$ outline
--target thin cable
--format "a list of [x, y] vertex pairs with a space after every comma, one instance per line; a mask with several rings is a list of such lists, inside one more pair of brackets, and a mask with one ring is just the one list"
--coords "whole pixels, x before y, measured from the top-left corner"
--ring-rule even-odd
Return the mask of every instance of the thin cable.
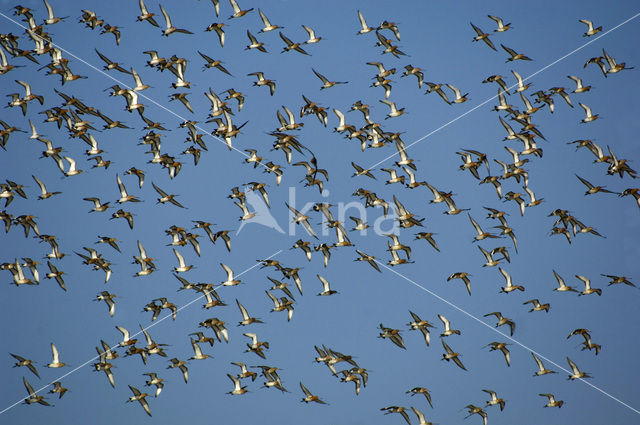
[[[55, 382], [59, 381], [74, 373], [100, 357], [99, 355], [91, 358], [75, 368], [53, 380], [52, 382], [43, 386], [33, 393], [37, 394], [50, 386]], [[129, 337], [135, 337], [141, 334], [162, 322], [168, 318], [172, 317], [172, 313], [170, 313], [155, 322], [132, 335]], [[177, 309], [176, 313], [188, 307], [205, 296], [204, 294], [203, 294]], [[0, 415], [23, 402], [24, 398], [12, 404], [0, 411]], [[235, 276], [239, 277], [261, 264], [259, 262]], [[266, 258], [266, 259], [270, 259], [284, 251], [279, 249], [278, 251]], [[119, 346], [119, 342], [109, 347], [109, 349], [116, 348]], [[219, 284], [215, 288], [223, 287], [225, 285]]]
[[[598, 36], [559, 58], [523, 79], [523, 82], [530, 79], [572, 55], [617, 29], [640, 16], [640, 12], [620, 23], [614, 27]], [[405, 152], [411, 147], [427, 138], [452, 124], [490, 102], [498, 97], [498, 95], [494, 95], [481, 103], [423, 136], [401, 149]], [[373, 165], [368, 167], [368, 169], [373, 169], [389, 159], [401, 154], [397, 152], [381, 160]], [[510, 90], [518, 85], [517, 83], [507, 88]]]
[[[115, 82], [132, 90], [131, 86], [119, 80], [113, 76], [100, 69], [64, 48], [58, 44], [44, 38], [34, 33], [33, 34], [44, 41], [50, 42], [51, 46], [57, 47], [59, 49], [63, 52], [110, 79]], [[219, 142], [239, 153], [249, 159], [250, 155], [232, 146], [230, 146], [222, 139], [214, 135], [196, 124], [194, 124], [194, 127], [203, 133], [210, 136]], [[180, 119], [184, 121], [189, 121], [188, 119], [159, 103], [153, 99], [142, 93], [138, 93], [139, 96], [149, 101], [160, 108]], [[0, 12], [0, 16], [1, 16], [18, 26], [26, 30], [30, 29], [6, 14]], [[268, 169], [268, 167], [260, 162], [259, 164]]]

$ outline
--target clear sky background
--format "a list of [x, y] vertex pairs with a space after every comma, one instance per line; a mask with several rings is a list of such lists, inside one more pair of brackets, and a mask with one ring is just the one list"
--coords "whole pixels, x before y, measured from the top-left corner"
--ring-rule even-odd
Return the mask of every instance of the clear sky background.
[[[56, 235], [65, 258], [53, 262], [64, 274], [67, 292], [45, 276], [48, 246], [15, 226], [0, 235], [0, 261], [9, 263], [26, 256], [40, 261], [41, 285], [15, 287], [7, 270], [0, 291], [2, 353], [0, 395], [0, 423], [173, 423], [187, 419], [192, 423], [401, 424], [403, 418], [379, 411], [386, 406], [417, 407], [434, 423], [462, 423], [466, 405], [484, 406], [489, 388], [507, 401], [505, 409], [486, 407], [490, 424], [524, 423], [638, 424], [639, 397], [638, 289], [622, 285], [608, 287], [604, 274], [624, 275], [640, 286], [640, 211], [633, 198], [604, 193], [587, 196], [575, 174], [617, 192], [640, 186], [636, 180], [607, 175], [607, 164], [593, 164], [594, 155], [567, 142], [588, 138], [638, 169], [640, 123], [637, 114], [640, 18], [636, 18], [534, 76], [525, 94], [560, 86], [568, 89], [574, 108], [555, 95], [555, 114], [544, 108], [531, 118], [548, 141], [538, 140], [543, 158], [528, 156], [529, 185], [543, 202], [520, 216], [516, 202], [502, 203], [491, 185], [481, 185], [466, 171], [460, 171], [459, 148], [476, 149], [489, 155], [492, 175], [502, 172], [493, 159], [512, 161], [504, 146], [522, 150], [520, 141], [507, 141], [491, 101], [437, 132], [433, 131], [496, 95], [497, 84], [481, 84], [489, 75], [502, 74], [510, 87], [515, 82], [511, 69], [526, 78], [590, 41], [579, 19], [590, 19], [605, 32], [640, 12], [637, 2], [540, 2], [524, 5], [512, 2], [404, 2], [402, 8], [378, 1], [354, 2], [241, 1], [240, 7], [256, 9], [242, 18], [227, 20], [233, 11], [226, 0], [217, 19], [211, 1], [163, 2], [175, 26], [194, 32], [161, 37], [160, 29], [136, 20], [138, 3], [134, 1], [51, 2], [56, 15], [69, 18], [47, 28], [74, 73], [88, 78], [64, 84], [27, 59], [8, 57], [11, 64], [24, 66], [0, 77], [3, 95], [25, 92], [14, 80], [27, 81], [46, 103], [29, 102], [26, 118], [18, 108], [2, 109], [1, 119], [26, 131], [31, 118], [38, 131], [76, 160], [83, 174], [64, 179], [53, 160], [39, 158], [44, 145], [15, 132], [0, 155], [0, 176], [24, 185], [29, 199], [16, 198], [5, 210], [12, 215], [33, 214], [42, 234]], [[391, 203], [394, 194], [425, 226], [400, 230], [400, 241], [412, 246], [412, 263], [378, 271], [356, 260], [355, 248], [334, 248], [327, 268], [317, 251], [309, 263], [300, 250], [288, 250], [300, 238], [318, 244], [298, 225], [290, 235], [287, 203], [327, 202], [337, 206], [359, 201], [352, 193], [364, 187]], [[220, 283], [226, 278], [221, 261], [241, 275], [242, 285], [218, 290], [227, 306], [204, 311], [201, 299], [148, 329], [155, 341], [166, 344], [167, 359], [152, 355], [145, 366], [137, 356], [113, 360], [116, 386], [113, 390], [102, 372], [92, 372], [91, 362], [60, 380], [69, 391], [63, 398], [42, 392], [55, 407], [14, 405], [26, 396], [23, 375], [37, 390], [93, 358], [100, 339], [116, 345], [121, 339], [116, 324], [134, 332], [153, 323], [142, 307], [156, 297], [166, 297], [181, 308], [196, 299], [195, 291], [181, 291], [170, 271], [177, 263], [164, 230], [173, 225], [191, 229], [193, 220], [211, 221], [215, 230], [231, 230], [231, 253], [220, 241], [213, 246], [200, 229], [201, 257], [189, 246], [177, 248], [195, 268], [181, 275], [191, 282]], [[332, 131], [338, 124], [332, 108], [346, 113], [357, 99], [371, 106], [371, 118], [389, 132], [401, 132], [406, 146], [431, 133], [407, 152], [417, 165], [417, 177], [448, 193], [487, 231], [499, 223], [487, 218], [483, 206], [505, 210], [519, 241], [517, 255], [509, 238], [472, 243], [475, 232], [465, 213], [448, 217], [444, 204], [432, 204], [429, 189], [383, 184], [389, 175], [379, 169], [393, 167], [394, 145], [361, 151], [358, 143]], [[211, 87], [218, 94], [231, 87], [247, 96], [242, 112], [231, 100], [235, 125], [248, 121], [232, 144], [240, 150], [257, 149], [260, 155], [284, 167], [283, 182], [277, 187], [274, 176], [243, 162], [244, 157], [208, 135], [199, 165], [180, 153], [189, 146], [182, 119], [196, 120], [206, 132], [216, 127], [205, 123], [210, 106], [203, 93]], [[296, 135], [329, 174], [324, 196], [300, 183], [305, 169], [288, 165], [282, 152], [272, 151], [277, 111], [283, 104], [298, 114], [303, 94], [330, 111], [327, 129], [309, 115]], [[88, 146], [44, 120], [41, 110], [62, 105], [56, 88], [132, 128], [92, 132], [112, 166], [94, 169], [84, 153]], [[137, 144], [146, 131], [137, 113], [126, 113], [124, 97], [109, 97], [105, 87], [132, 84], [132, 77], [116, 71], [98, 72], [103, 66], [93, 48], [127, 68], [134, 67], [151, 88], [144, 91], [145, 117], [163, 123], [162, 150], [184, 163], [174, 180]], [[272, 268], [259, 270], [256, 260], [272, 256], [288, 267], [300, 267], [305, 296], [296, 295], [293, 319], [287, 323], [284, 313], [269, 313], [273, 305], [264, 292], [282, 274]], [[272, 217], [286, 233], [248, 221], [238, 234], [240, 211], [228, 197], [232, 188], [252, 181], [267, 183]], [[178, 371], [166, 369], [172, 356], [185, 360], [193, 355], [188, 334], [199, 330], [198, 323], [213, 316], [228, 322], [230, 342], [201, 347], [214, 358], [189, 362], [189, 384], [184, 383]], [[342, 383], [314, 359], [321, 344], [352, 357], [369, 372], [369, 384], [356, 397], [353, 383]], [[286, 393], [261, 386], [265, 379], [242, 382], [250, 392], [239, 397], [225, 394], [233, 388], [226, 374], [240, 371], [232, 362], [279, 367]], [[401, 39], [397, 44], [407, 56], [382, 55], [374, 32], [359, 36], [358, 9], [373, 28], [385, 20], [398, 23]], [[425, 81], [452, 84], [468, 95], [468, 102], [450, 106], [401, 73], [407, 63], [424, 69]], [[186, 77], [192, 88], [173, 90], [174, 76], [145, 66], [150, 48], [167, 58], [174, 54], [188, 60]], [[476, 246], [508, 246], [512, 262], [500, 264], [526, 292], [498, 293], [504, 281], [497, 267], [482, 267], [484, 259]], [[406, 109], [404, 116], [385, 120], [384, 89], [370, 86], [376, 73], [369, 60], [396, 67], [390, 99]], [[562, 235], [549, 236], [556, 218], [547, 215], [561, 207], [605, 237], [579, 233], [570, 246]], [[324, 40], [304, 47], [310, 54], [280, 53], [284, 45], [276, 31], [260, 34], [259, 7], [292, 41], [305, 41], [305, 24]], [[157, 372], [167, 383], [159, 398], [148, 397], [153, 419], [137, 405], [125, 404], [133, 386], [143, 390], [146, 372]], [[388, 262], [387, 237], [366, 233], [348, 232], [356, 248]], [[442, 360], [440, 313], [463, 333], [444, 338], [461, 356], [466, 372]], [[108, 220], [118, 207], [117, 173], [141, 203], [121, 206], [134, 214], [134, 230], [122, 220]], [[94, 10], [107, 24], [121, 26], [122, 42], [78, 23], [82, 8]], [[573, 275], [588, 276], [603, 296], [555, 292], [554, 269], [572, 286], [584, 287]], [[92, 246], [113, 263], [110, 282], [74, 254]], [[603, 48], [618, 61], [637, 68], [604, 77], [595, 65], [583, 66], [590, 57], [601, 56]], [[138, 239], [158, 266], [151, 276], [134, 278]], [[494, 331], [495, 319], [482, 316], [498, 310], [516, 322], [514, 342]], [[418, 331], [409, 331], [410, 310], [436, 325], [428, 348]], [[271, 345], [265, 361], [246, 350], [244, 332], [255, 332]], [[19, 35], [22, 50], [34, 46], [20, 27], [0, 15], [0, 32]], [[576, 328], [587, 328], [602, 352], [581, 351], [581, 337], [566, 338]], [[378, 337], [380, 324], [401, 330], [406, 351]], [[176, 197], [187, 209], [157, 204], [151, 181]], [[236, 298], [265, 323], [240, 328]], [[567, 356], [593, 377], [588, 383], [567, 380]], [[535, 349], [558, 374], [537, 377], [530, 351]], [[14, 365], [10, 352], [35, 360], [42, 379]], [[222, 61], [233, 77], [214, 69], [203, 71], [199, 51]], [[118, 295], [113, 319], [104, 304], [91, 300], [104, 289]], [[247, 74], [258, 70], [277, 83], [274, 97]], [[501, 354], [484, 346], [493, 341], [509, 342], [512, 365], [507, 367]], [[301, 404], [300, 381], [329, 405]], [[226, 45], [221, 49], [216, 33], [203, 31], [213, 21], [226, 23]], [[89, 213], [92, 205], [81, 198], [93, 196], [112, 203], [107, 213]], [[469, 21], [490, 33], [498, 52], [478, 41]], [[42, 201], [33, 174], [62, 194]], [[501, 43], [534, 59], [508, 64]], [[246, 49], [248, 29], [264, 43], [268, 54]], [[550, 311], [529, 313], [523, 302], [533, 298], [552, 305]], [[419, 231], [435, 232], [440, 252], [413, 237]], [[67, 368], [47, 370], [54, 341]], [[588, 93], [573, 94], [574, 84], [566, 75], [577, 75], [594, 88]], [[376, 181], [364, 176], [352, 178], [352, 161], [366, 168], [374, 166]], [[411, 397], [404, 392], [419, 385], [431, 390], [433, 409], [422, 396]], [[123, 172], [134, 165], [147, 173], [143, 188]], [[445, 281], [451, 273], [470, 272], [472, 297], [459, 280]], [[46, 15], [42, 1], [23, 1], [40, 23]], [[118, 238], [122, 254], [96, 242], [99, 234]], [[312, 69], [345, 84], [323, 90]], [[321, 285], [315, 274], [324, 276], [339, 294], [320, 298]], [[501, 16], [513, 29], [497, 34], [488, 14]], [[590, 106], [600, 119], [584, 125], [579, 101]], [[566, 404], [561, 408], [542, 408], [548, 401], [538, 393], [553, 393]], [[193, 114], [168, 95], [188, 92]], [[512, 179], [503, 182], [503, 193], [525, 191]], [[309, 211], [311, 225], [320, 234], [321, 213]], [[365, 210], [370, 225], [383, 214], [380, 208]], [[364, 126], [360, 112], [350, 112], [346, 122]], [[163, 26], [157, 0], [145, 2]], [[1, 12], [13, 19], [12, 3], [3, 1]], [[507, 101], [522, 110], [520, 96], [510, 95]], [[336, 243], [332, 230], [320, 241]], [[103, 122], [85, 115], [100, 130]], [[292, 161], [310, 160], [307, 152]], [[38, 56], [41, 67], [51, 58]]]

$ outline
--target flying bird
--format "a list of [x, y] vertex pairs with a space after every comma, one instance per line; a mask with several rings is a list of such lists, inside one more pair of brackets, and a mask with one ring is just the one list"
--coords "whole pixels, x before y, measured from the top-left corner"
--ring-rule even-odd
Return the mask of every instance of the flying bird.
[[446, 352], [446, 353], [442, 355], [442, 359], [440, 360], [444, 360], [448, 361], [453, 360], [454, 363], [463, 370], [467, 370], [464, 366], [459, 358], [460, 354], [456, 352], [455, 352], [441, 339], [442, 344]]
[[152, 182], [153, 187], [160, 196], [161, 197], [157, 199], [157, 203], [163, 203], [169, 202], [181, 208], [186, 208], [181, 204], [175, 200], [175, 196], [178, 196], [173, 194], [170, 195], [168, 194], [158, 187]]
[[148, 402], [147, 403], [146, 398], [149, 394], [145, 393], [141, 393], [138, 389], [130, 385], [129, 386], [134, 395], [130, 397], [127, 401], [127, 402], [131, 402], [138, 401], [142, 407], [149, 416], [152, 416]]
[[504, 24], [503, 20], [499, 17], [491, 15], [487, 15], [491, 20], [495, 21], [498, 27], [498, 28], [493, 31], [496, 32], [504, 32], [510, 29], [511, 27], [511, 23]]
[[480, 40], [486, 43], [489, 47], [495, 51], [497, 51], [497, 50], [493, 44], [493, 42], [489, 39], [489, 35], [488, 33], [484, 33], [480, 28], [476, 26], [472, 23], [470, 23], [470, 24], [476, 33], [477, 34], [473, 39], [472, 41], [477, 42], [475, 41], [480, 41]]
[[166, 28], [162, 31], [162, 35], [167, 37], [172, 34], [176, 32], [188, 34], [193, 34], [192, 32], [185, 29], [183, 29], [177, 28], [172, 25], [170, 16], [168, 14], [161, 4], [160, 6], [159, 6], [164, 17], [166, 24]]
[[314, 69], [312, 67], [312, 70], [317, 77], [322, 81], [323, 85], [320, 90], [330, 88], [337, 84], [347, 84], [348, 82], [329, 81], [328, 79]]
[[602, 26], [595, 28], [592, 21], [584, 19], [580, 19], [579, 22], [584, 24], [587, 25], [588, 29], [583, 35], [585, 37], [589, 37], [596, 34], [602, 30]]
[[520, 60], [531, 61], [532, 59], [525, 55], [520, 53], [518, 53], [514, 50], [502, 44], [501, 43], [501, 47], [511, 56], [504, 62], [516, 61], [514, 60]]
[[301, 401], [306, 402], [304, 403], [315, 402], [321, 404], [326, 404], [325, 402], [321, 400], [318, 396], [314, 395], [304, 386], [302, 382], [300, 382], [300, 387], [303, 392], [305, 396]]
[[45, 397], [37, 395], [25, 377], [23, 377], [23, 382], [26, 389], [29, 395], [29, 397], [24, 400], [24, 404], [32, 404], [37, 403], [41, 404], [45, 406], [52, 406], [47, 402], [45, 401]]

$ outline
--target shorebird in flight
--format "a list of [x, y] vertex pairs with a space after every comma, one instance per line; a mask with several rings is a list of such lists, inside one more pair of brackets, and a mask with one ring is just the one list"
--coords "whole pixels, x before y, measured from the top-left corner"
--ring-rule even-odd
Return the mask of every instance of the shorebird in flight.
[[314, 395], [304, 386], [302, 382], [300, 382], [300, 387], [303, 392], [305, 396], [301, 401], [306, 402], [304, 403], [315, 402], [321, 404], [326, 404], [325, 402], [321, 400], [318, 396]]
[[531, 61], [532, 59], [525, 55], [520, 53], [518, 53], [514, 50], [502, 44], [501, 43], [501, 47], [511, 56], [504, 62], [516, 61], [514, 60], [520, 60]]
[[312, 67], [312, 70], [317, 77], [323, 82], [323, 85], [320, 90], [330, 88], [337, 84], [347, 84], [348, 82], [329, 81], [326, 77], [319, 73], [314, 69]]
[[368, 26], [364, 17], [360, 11], [358, 10], [357, 12], [359, 21], [361, 26], [361, 28], [357, 35], [364, 34], [375, 30], [375, 28]]
[[148, 402], [147, 403], [146, 398], [149, 394], [145, 393], [141, 393], [138, 389], [130, 385], [129, 386], [134, 395], [130, 397], [127, 401], [127, 402], [131, 402], [138, 401], [141, 405], [142, 407], [149, 416], [152, 416]]
[[442, 359], [440, 360], [444, 360], [448, 361], [453, 360], [453, 361], [457, 366], [466, 371], [467, 370], [464, 366], [459, 358], [460, 354], [456, 352], [455, 352], [445, 343], [443, 339], [441, 339], [442, 344], [446, 352], [446, 353], [442, 355]]
[[602, 26], [595, 28], [592, 21], [584, 19], [580, 19], [579, 22], [584, 24], [587, 25], [588, 29], [583, 35], [583, 37], [589, 37], [596, 34], [602, 30]]
[[508, 318], [503, 316], [500, 312], [493, 312], [491, 313], [485, 314], [484, 317], [487, 317], [492, 315], [496, 317], [498, 321], [495, 326], [498, 327], [504, 325], [509, 325], [510, 329], [510, 334], [512, 337], [515, 329], [515, 322]]
[[553, 394], [545, 393], [541, 393], [540, 396], [547, 397], [548, 399], [548, 403], [543, 407], [556, 407], [561, 408], [564, 402], [561, 400], [555, 400], [555, 398]]
[[56, 347], [53, 343], [51, 343], [52, 357], [53, 358], [51, 363], [47, 364], [47, 367], [52, 368], [60, 368], [66, 366], [66, 363], [61, 362], [60, 359], [59, 353]]
[[18, 367], [25, 366], [33, 373], [39, 378], [40, 378], [40, 376], [34, 365], [32, 360], [24, 358], [24, 357], [11, 353], [9, 354], [16, 359], [18, 362], [12, 367]]
[[52, 406], [47, 402], [45, 401], [45, 397], [37, 395], [25, 377], [23, 377], [23, 382], [26, 389], [29, 395], [29, 397], [24, 400], [24, 404], [32, 404], [37, 403], [41, 404], [45, 406]]
[[482, 41], [486, 43], [489, 47], [495, 51], [497, 51], [497, 50], [493, 44], [493, 43], [489, 38], [489, 34], [483, 31], [472, 23], [470, 23], [470, 24], [476, 33], [477, 34], [473, 39], [472, 41], [476, 42], [477, 41]]
[[276, 25], [271, 24], [271, 23], [265, 14], [259, 9], [258, 8], [258, 12], [262, 21], [264, 26], [263, 27], [259, 32], [260, 33], [271, 31], [283, 28], [283, 27]]
[[167, 37], [172, 34], [176, 32], [188, 34], [193, 34], [192, 32], [185, 29], [183, 29], [177, 28], [172, 25], [170, 16], [168, 14], [162, 6], [160, 4], [160, 8], [165, 20], [166, 24], [166, 28], [162, 31], [162, 35]]
[[504, 32], [510, 29], [511, 27], [511, 23], [504, 24], [502, 19], [496, 16], [490, 15], [488, 15], [489, 18], [496, 22], [498, 28], [493, 31], [496, 32]]
[[532, 356], [538, 367], [538, 370], [535, 372], [534, 376], [541, 376], [546, 374], [555, 373], [557, 372], [545, 368], [545, 367], [540, 359], [532, 352]]

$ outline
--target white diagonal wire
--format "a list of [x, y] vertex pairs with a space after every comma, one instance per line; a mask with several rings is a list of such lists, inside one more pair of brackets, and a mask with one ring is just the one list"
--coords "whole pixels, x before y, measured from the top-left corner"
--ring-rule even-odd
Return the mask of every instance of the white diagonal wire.
[[[552, 62], [530, 75], [523, 79], [524, 82], [532, 78], [565, 59], [610, 33], [626, 24], [639, 16], [640, 16], [640, 12], [639, 12], [605, 32]], [[401, 149], [405, 152], [411, 147], [438, 132], [485, 105], [498, 97], [498, 95], [494, 95], [481, 103], [428, 133]], [[372, 169], [401, 153], [397, 152], [386, 157], [368, 168]], [[510, 90], [518, 85], [517, 83], [507, 88]]]
[[[117, 83], [126, 87], [132, 89], [130, 85], [123, 82], [99, 68], [86, 61], [80, 57], [67, 50], [58, 44], [51, 41], [51, 46], [57, 47], [63, 52], [76, 59], [92, 69], [98, 72]], [[139, 96], [149, 101], [160, 108], [184, 121], [189, 121], [189, 120], [146, 95], [142, 93], [138, 93]], [[204, 134], [208, 135], [228, 147], [229, 147], [225, 141], [206, 130], [196, 124], [193, 126]], [[6, 14], [0, 12], [0, 16], [1, 16], [18, 26], [26, 30], [30, 29]], [[232, 146], [231, 149], [248, 158], [250, 157], [248, 154]], [[44, 41], [50, 41], [34, 33], [34, 35]], [[267, 166], [259, 162], [263, 167], [268, 168]]]
[[[373, 260], [378, 264], [405, 280], [433, 296], [460, 312], [483, 325], [493, 331], [508, 339], [517, 345], [529, 351], [567, 373], [572, 374], [572, 372], [550, 359], [526, 345], [488, 324], [484, 321], [423, 286], [406, 276], [400, 273], [381, 262], [377, 260]], [[640, 414], [640, 410], [637, 409], [624, 402], [588, 381], [580, 377], [579, 380], [596, 390], [631, 410], [635, 413]]]
[[[35, 391], [34, 394], [37, 394], [55, 383], [54, 382], [59, 381], [74, 373], [100, 357], [99, 355], [93, 357], [66, 373], [62, 375]], [[170, 313], [155, 322], [133, 334], [129, 337], [135, 337], [157, 325], [173, 315], [173, 313]], [[176, 313], [188, 307], [204, 297], [206, 296], [203, 294], [177, 309]], [[20, 404], [25, 399], [23, 398], [12, 404], [0, 411], [0, 415], [6, 412], [12, 408]], [[259, 265], [260, 265], [260, 262], [237, 274], [236, 277], [239, 277], [247, 273]], [[283, 250], [279, 250], [265, 259], [269, 260], [284, 251]], [[116, 348], [120, 345], [117, 343], [109, 347], [109, 349]], [[224, 285], [220, 284], [213, 288], [215, 289]]]

